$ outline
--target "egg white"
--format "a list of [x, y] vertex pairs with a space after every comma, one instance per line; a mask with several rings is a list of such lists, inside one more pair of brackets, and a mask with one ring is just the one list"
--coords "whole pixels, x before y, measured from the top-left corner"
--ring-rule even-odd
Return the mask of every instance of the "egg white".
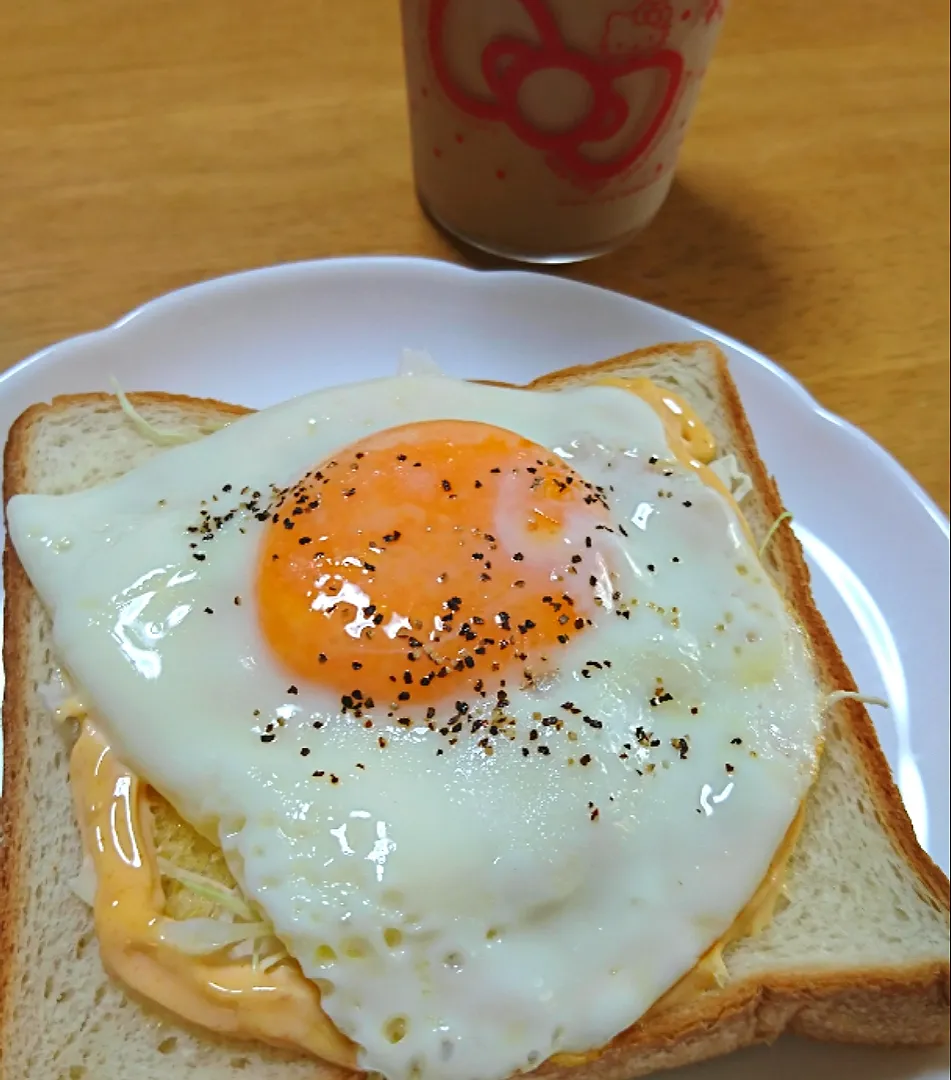
[[[636, 1020], [724, 933], [756, 890], [799, 807], [815, 769], [821, 710], [806, 642], [750, 546], [733, 506], [673, 458], [657, 415], [636, 396], [608, 386], [532, 394], [421, 375], [325, 390], [242, 419], [214, 436], [160, 455], [112, 484], [66, 496], [18, 496], [9, 503], [10, 536], [53, 620], [55, 649], [124, 760], [222, 848], [230, 867], [310, 978], [321, 980], [325, 1012], [360, 1046], [360, 1065], [395, 1079], [422, 1077], [497, 1080], [558, 1052], [598, 1047]], [[492, 756], [468, 737], [449, 749], [438, 733], [340, 715], [339, 697], [281, 670], [259, 635], [251, 594], [263, 523], [241, 509], [242, 493], [284, 487], [346, 444], [372, 432], [413, 421], [448, 418], [481, 421], [508, 428], [563, 455], [582, 476], [607, 490], [616, 531], [599, 533], [589, 554], [606, 581], [598, 620], [560, 653], [557, 673], [539, 688], [507, 687], [519, 739], [496, 739]], [[203, 507], [227, 519], [196, 561], [188, 530]], [[563, 718], [561, 729], [538, 724], [538, 714]]]

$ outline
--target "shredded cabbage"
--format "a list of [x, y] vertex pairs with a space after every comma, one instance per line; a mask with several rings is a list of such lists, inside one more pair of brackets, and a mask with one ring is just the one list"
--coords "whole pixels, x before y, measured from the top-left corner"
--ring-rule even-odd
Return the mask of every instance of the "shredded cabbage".
[[827, 698], [827, 706], [831, 708], [840, 701], [845, 700], [853, 700], [861, 702], [868, 705], [873, 705], [888, 709], [890, 708], [889, 702], [882, 698], [865, 694], [855, 691], [838, 690], [830, 693]]
[[93, 860], [88, 854], [84, 854], [82, 863], [79, 873], [69, 881], [69, 887], [78, 898], [89, 907], [94, 907], [97, 884], [97, 879]]
[[165, 858], [159, 857], [157, 860], [161, 874], [165, 877], [178, 882], [196, 894], [215, 903], [231, 914], [247, 921], [256, 920], [256, 915], [240, 896], [214, 879], [177, 866]]
[[211, 878], [177, 866], [160, 856], [157, 861], [162, 876], [176, 881], [197, 894], [215, 903], [228, 914], [221, 917], [198, 917], [182, 920], [164, 918], [161, 923], [162, 940], [190, 955], [199, 955], [230, 948], [235, 959], [250, 955], [252, 970], [266, 972], [287, 958], [287, 951], [275, 935], [272, 924], [265, 918], [259, 917], [237, 893]]
[[187, 955], [201, 955], [222, 950], [243, 942], [274, 936], [270, 924], [264, 921], [244, 922], [230, 922], [215, 918], [197, 917], [179, 921], [167, 918], [161, 919], [159, 934], [161, 940]]
[[774, 521], [769, 530], [760, 547], [758, 552], [760, 559], [762, 559], [768, 546], [784, 521], [792, 521], [793, 517], [791, 512], [785, 511]]
[[233, 946], [230, 952], [231, 958], [235, 960], [249, 958], [252, 971], [266, 972], [288, 958], [288, 953], [277, 938], [264, 935], [251, 941], [242, 941]]
[[[204, 955], [227, 949], [234, 960], [249, 957], [253, 971], [266, 972], [288, 958], [288, 953], [276, 935], [270, 921], [258, 915], [236, 892], [210, 877], [179, 867], [162, 857], [157, 857], [157, 864], [162, 877], [176, 881], [186, 888], [218, 905], [224, 913], [218, 917], [197, 917], [179, 919], [163, 916], [156, 922], [160, 940], [186, 955]], [[97, 888], [97, 879], [93, 859], [85, 853], [80, 871], [69, 883], [71, 889], [89, 908], [94, 906]]]
[[112, 377], [111, 382], [120, 406], [139, 434], [156, 444], [167, 446], [187, 444], [200, 438], [204, 435], [228, 426], [228, 421], [206, 423], [202, 432], [195, 434], [190, 434], [185, 432], [159, 429], [143, 417], [132, 404], [116, 379]]
[[258, 964], [255, 969], [267, 973], [290, 956], [282, 946], [280, 950], [268, 956]]
[[750, 477], [740, 469], [734, 454], [730, 453], [724, 455], [711, 463], [709, 467], [729, 491], [735, 501], [739, 502], [749, 494], [753, 486]]
[[48, 682], [38, 686], [38, 692], [46, 709], [56, 721], [79, 720], [85, 716], [86, 710], [74, 687], [65, 672], [59, 668], [55, 668]]
[[[162, 875], [172, 877], [238, 915], [248, 915], [239, 922], [228, 918], [201, 917], [179, 920], [163, 917], [158, 923], [160, 940], [188, 955], [203, 955], [233, 947], [236, 959], [250, 947], [252, 969], [265, 972], [288, 957], [286, 951], [277, 939], [269, 921], [257, 918], [239, 898], [210, 879], [173, 866], [160, 858]], [[71, 889], [84, 904], [94, 907], [97, 885], [97, 879], [92, 858], [86, 854], [79, 872], [69, 883]]]

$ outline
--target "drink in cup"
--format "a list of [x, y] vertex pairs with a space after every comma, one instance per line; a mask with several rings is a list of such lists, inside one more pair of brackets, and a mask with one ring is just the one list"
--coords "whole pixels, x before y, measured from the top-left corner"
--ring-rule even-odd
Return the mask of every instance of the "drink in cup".
[[402, 0], [403, 35], [415, 181], [421, 205], [436, 222], [465, 242], [498, 255], [533, 262], [569, 262], [591, 257], [621, 246], [650, 223], [670, 189], [679, 149], [723, 18], [725, 0]]

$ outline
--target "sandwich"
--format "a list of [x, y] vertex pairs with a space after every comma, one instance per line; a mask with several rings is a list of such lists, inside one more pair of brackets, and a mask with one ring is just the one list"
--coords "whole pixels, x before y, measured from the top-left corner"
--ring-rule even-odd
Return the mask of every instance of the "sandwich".
[[583, 1080], [641, 1076], [793, 1032], [824, 1040], [915, 1046], [947, 1041], [949, 1014], [949, 881], [918, 845], [859, 691], [814, 603], [801, 550], [756, 446], [722, 353], [708, 342], [661, 346], [549, 375], [525, 387], [463, 382], [414, 365], [407, 375], [320, 391], [263, 411], [158, 393], [87, 393], [33, 406], [15, 424], [5, 450], [4, 781], [0, 819], [0, 1078], [345, 1080], [367, 1072], [392, 1080], [503, 1080], [521, 1072]]

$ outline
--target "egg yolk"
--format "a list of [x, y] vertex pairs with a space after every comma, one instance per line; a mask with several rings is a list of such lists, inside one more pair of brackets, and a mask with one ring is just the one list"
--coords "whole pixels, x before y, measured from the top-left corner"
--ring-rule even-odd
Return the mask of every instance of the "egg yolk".
[[499, 687], [530, 684], [557, 668], [559, 650], [594, 621], [599, 589], [611, 589], [596, 538], [609, 521], [604, 495], [549, 450], [505, 429], [476, 422], [434, 421], [391, 428], [355, 443], [309, 472], [283, 494], [275, 506], [262, 544], [256, 582], [256, 598], [262, 634], [291, 674], [339, 692], [343, 710], [382, 707], [412, 714], [413, 706], [452, 697], [499, 692]]

